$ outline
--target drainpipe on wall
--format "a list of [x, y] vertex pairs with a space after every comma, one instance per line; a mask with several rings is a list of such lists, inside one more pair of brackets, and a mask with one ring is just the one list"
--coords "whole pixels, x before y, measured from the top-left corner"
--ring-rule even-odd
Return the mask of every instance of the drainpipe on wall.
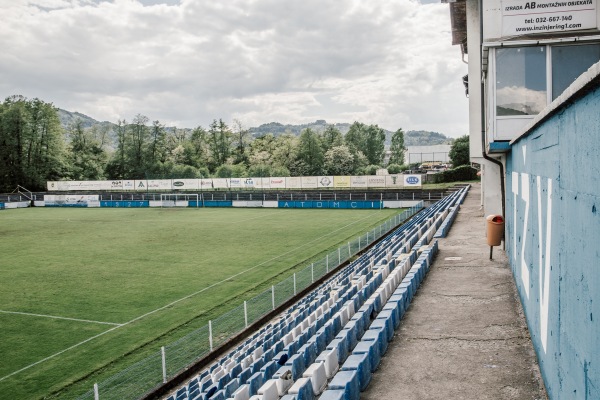
[[[505, 210], [505, 195], [504, 172], [504, 167], [501, 161], [491, 157], [487, 153], [485, 147], [486, 140], [485, 117], [485, 106], [484, 99], [485, 101], [484, 90], [485, 88], [483, 76], [480, 78], [481, 84], [480, 90], [481, 118], [481, 132], [482, 154], [483, 158], [497, 165], [500, 170], [501, 202], [502, 216], [506, 219]], [[479, 11], [479, 20], [480, 28], [479, 26], [480, 36], [480, 55], [479, 59], [480, 65], [480, 71], [483, 75], [483, 59], [482, 61], [483, 53], [483, 0], [478, 1]]]

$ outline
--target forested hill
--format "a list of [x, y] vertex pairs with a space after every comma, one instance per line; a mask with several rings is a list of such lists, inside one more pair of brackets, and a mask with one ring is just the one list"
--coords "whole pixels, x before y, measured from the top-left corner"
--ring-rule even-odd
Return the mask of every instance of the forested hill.
[[437, 132], [425, 131], [407, 131], [405, 134], [405, 146], [426, 146], [430, 145], [451, 144], [453, 139]]
[[[259, 137], [270, 134], [276, 137], [287, 133], [299, 136], [303, 130], [309, 128], [318, 133], [322, 133], [330, 124], [337, 128], [344, 136], [349, 130], [352, 123], [339, 123], [329, 124], [324, 120], [318, 120], [311, 123], [293, 125], [274, 122], [263, 124], [257, 127], [248, 128], [248, 131], [255, 137]], [[453, 140], [441, 133], [421, 130], [419, 131], [405, 131], [405, 146], [421, 146], [445, 144], [450, 144]], [[59, 109], [59, 118], [62, 126], [67, 129], [74, 121], [81, 120], [84, 128], [89, 128], [95, 125], [114, 128], [116, 124], [108, 121], [100, 122], [82, 113]], [[393, 132], [384, 129], [386, 137], [386, 145], [390, 145], [391, 139]]]
[[367, 124], [356, 121], [351, 124], [329, 124], [324, 120], [298, 125], [284, 125], [276, 122], [249, 129], [235, 121], [231, 127], [221, 119], [215, 120], [206, 127], [168, 127], [139, 113], [129, 121], [101, 122], [81, 113], [59, 110], [50, 103], [15, 95], [0, 103], [0, 179], [0, 192], [11, 191], [18, 185], [34, 190], [43, 190], [48, 180], [162, 179], [175, 177], [185, 179], [214, 176], [219, 178], [244, 177], [342, 175], [372, 175], [383, 166], [399, 171], [405, 166], [404, 146], [445, 143], [449, 138], [437, 132], [387, 131], [375, 124]]
[[[319, 133], [324, 131], [330, 124], [337, 128], [344, 136], [349, 130], [352, 123], [339, 123], [329, 124], [324, 120], [318, 120], [312, 123], [302, 124], [297, 125], [285, 124], [274, 122], [263, 124], [257, 127], [248, 129], [256, 138], [267, 134], [271, 134], [277, 136], [282, 134], [289, 133], [299, 136], [304, 129], [309, 128]], [[445, 144], [451, 144], [452, 139], [441, 133], [421, 130], [419, 131], [405, 131], [405, 145], [410, 146], [421, 146]], [[393, 132], [385, 129], [384, 129], [386, 136], [386, 145], [390, 145]]]
[[79, 120], [84, 128], [89, 128], [96, 125], [107, 125], [112, 127], [117, 125], [108, 121], [100, 122], [84, 114], [77, 112], [72, 112], [58, 108], [58, 115], [61, 124], [63, 128], [67, 128], [75, 122]]

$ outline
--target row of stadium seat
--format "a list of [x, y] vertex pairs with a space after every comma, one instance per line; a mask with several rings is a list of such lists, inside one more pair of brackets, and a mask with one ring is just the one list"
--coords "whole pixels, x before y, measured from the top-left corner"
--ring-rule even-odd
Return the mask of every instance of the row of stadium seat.
[[167, 400], [251, 400], [356, 399], [368, 385], [411, 300], [429, 268], [438, 247], [433, 238], [442, 225], [451, 223], [451, 208], [457, 209], [469, 188], [465, 187], [428, 208], [389, 234], [375, 246], [288, 309], [275, 321], [264, 327], [170, 395]]

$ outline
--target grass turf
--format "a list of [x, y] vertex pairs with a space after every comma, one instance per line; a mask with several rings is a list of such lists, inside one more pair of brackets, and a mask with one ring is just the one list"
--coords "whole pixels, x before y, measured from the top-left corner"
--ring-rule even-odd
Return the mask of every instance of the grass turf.
[[[67, 387], [60, 395], [67, 396], [90, 389], [94, 382], [100, 382], [134, 361], [188, 333], [287, 276], [295, 269], [304, 268], [309, 260], [356, 237], [396, 214], [398, 210], [170, 209], [42, 209], [0, 211], [0, 327], [0, 398], [39, 398]], [[69, 348], [89, 339], [86, 343]]]

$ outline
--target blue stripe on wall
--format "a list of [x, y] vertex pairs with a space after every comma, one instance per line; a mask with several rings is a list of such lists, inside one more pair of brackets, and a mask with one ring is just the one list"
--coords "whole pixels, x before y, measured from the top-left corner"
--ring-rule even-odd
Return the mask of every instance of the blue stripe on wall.
[[202, 202], [193, 201], [189, 201], [189, 207], [232, 207], [232, 201], [230, 200], [226, 201], [224, 200], [216, 201], [218, 200], [214, 200], [206, 201], [206, 200]]
[[327, 201], [279, 201], [278, 206], [280, 208], [295, 208], [318, 209], [379, 209], [383, 207], [381, 201], [335, 201], [329, 200]]
[[149, 201], [101, 201], [100, 204], [101, 207], [116, 208], [144, 208], [149, 207]]

